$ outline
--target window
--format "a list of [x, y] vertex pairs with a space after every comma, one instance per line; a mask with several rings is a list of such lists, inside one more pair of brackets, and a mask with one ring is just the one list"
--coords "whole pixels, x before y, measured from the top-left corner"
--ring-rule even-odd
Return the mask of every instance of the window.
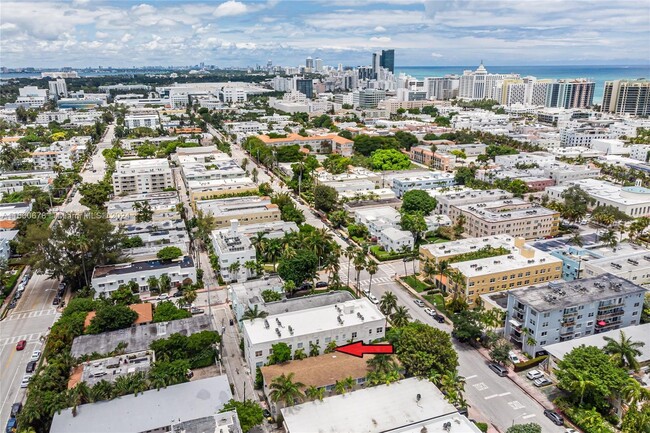
[[352, 337], [352, 341], [353, 340], [357, 338], [357, 332], [352, 332], [351, 339]]
[[535, 327], [536, 323], [534, 320], [530, 319], [529, 322], [533, 327], [534, 325]]
[[589, 314], [588, 312], [588, 317], [594, 317], [594, 312], [590, 312]]
[[548, 327], [549, 323], [550, 322], [543, 322], [542, 325], [542, 327]]
[[383, 327], [378, 327], [380, 328], [377, 328], [376, 332], [378, 333], [382, 333], [383, 331]]
[[635, 302], [634, 307], [638, 307], [640, 304], [641, 303], [636, 303]]
[[542, 336], [542, 337], [547, 335], [547, 331], [542, 331], [544, 332], [541, 332], [540, 336]]
[[540, 342], [541, 347], [542, 346], [546, 344], [546, 340], [544, 340]]
[[297, 343], [297, 348], [303, 348], [303, 343], [301, 342], [299, 343]]
[[326, 344], [331, 342], [331, 337], [327, 337], [326, 336], [325, 341]]
[[592, 326], [593, 325], [593, 321], [588, 321], [590, 322], [587, 322], [586, 326]]
[[372, 333], [372, 329], [369, 329], [369, 335], [373, 334]]
[[578, 315], [577, 318], [577, 320], [579, 320], [583, 318], [583, 315]]
[[255, 353], [255, 357], [258, 357], [262, 356], [263, 352], [260, 350], [261, 351], [256, 351]]
[[634, 316], [638, 315], [638, 311], [634, 311], [636, 312], [633, 312], [632, 316]]

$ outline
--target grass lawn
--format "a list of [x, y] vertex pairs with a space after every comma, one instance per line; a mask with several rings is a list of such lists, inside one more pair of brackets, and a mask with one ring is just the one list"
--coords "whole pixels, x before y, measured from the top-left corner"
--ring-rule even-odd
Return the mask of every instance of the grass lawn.
[[406, 256], [405, 254], [387, 252], [383, 250], [383, 248], [377, 245], [375, 245], [370, 247], [370, 251], [378, 260], [382, 261], [386, 261], [398, 259], [402, 258]]
[[419, 293], [430, 289], [430, 286], [429, 286], [416, 278], [415, 276], [411, 275], [401, 278], [402, 282], [403, 281]]
[[424, 295], [423, 297], [429, 302], [434, 305], [435, 305], [436, 310], [446, 313], [445, 304], [443, 296], [441, 294], [437, 293], [438, 294], [430, 295]]
[[420, 241], [420, 244], [424, 245], [425, 244], [433, 244], [440, 243], [449, 242], [449, 240], [445, 238], [434, 236], [430, 236], [425, 238]]

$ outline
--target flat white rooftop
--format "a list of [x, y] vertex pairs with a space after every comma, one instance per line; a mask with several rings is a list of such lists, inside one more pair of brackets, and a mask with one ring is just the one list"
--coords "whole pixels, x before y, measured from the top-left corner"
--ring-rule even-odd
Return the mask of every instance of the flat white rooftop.
[[528, 258], [521, 255], [518, 249], [513, 246], [511, 248], [511, 254], [450, 264], [452, 268], [457, 269], [467, 277], [471, 278], [479, 276], [516, 270], [534, 266], [554, 264], [562, 268], [562, 260], [542, 251], [530, 246], [524, 247], [534, 251], [534, 257]]
[[650, 203], [650, 189], [637, 186], [632, 186], [624, 187], [607, 182], [595, 179], [581, 179], [570, 182], [563, 186], [550, 187], [551, 189], [560, 193], [566, 189], [571, 185], [578, 185], [591, 196], [596, 199], [606, 200], [625, 205], [635, 205], [639, 204]]
[[487, 246], [494, 248], [502, 247], [510, 249], [514, 249], [514, 238], [508, 235], [502, 234], [494, 236], [471, 238], [437, 244], [430, 244], [422, 245], [419, 249], [428, 251], [433, 257], [442, 256], [458, 255], [476, 251]]
[[479, 203], [468, 204], [457, 206], [459, 210], [473, 215], [477, 218], [490, 222], [498, 222], [518, 219], [537, 218], [554, 215], [557, 212], [539, 205], [531, 203], [519, 198], [511, 198], [511, 199], [491, 201]]
[[[270, 315], [264, 319], [259, 319], [244, 322], [244, 327], [253, 345], [269, 342], [276, 342], [279, 338], [275, 328], [280, 330], [282, 338], [290, 336], [297, 337], [304, 335], [310, 335], [329, 330], [357, 325], [378, 320], [384, 320], [385, 316], [366, 297], [338, 304], [325, 306], [299, 311], [292, 311], [275, 315]], [[342, 325], [338, 320], [339, 316], [343, 320]], [[290, 326], [293, 333], [292, 335], [289, 330]]]
[[[310, 402], [286, 408], [281, 410], [288, 433], [302, 433], [306, 432], [319, 433], [373, 433], [388, 432], [426, 421], [457, 414], [456, 408], [445, 400], [444, 396], [430, 381], [410, 378], [390, 384], [362, 389], [343, 395], [332, 396], [319, 401]], [[478, 432], [471, 429], [457, 430], [452, 429], [451, 432]]]

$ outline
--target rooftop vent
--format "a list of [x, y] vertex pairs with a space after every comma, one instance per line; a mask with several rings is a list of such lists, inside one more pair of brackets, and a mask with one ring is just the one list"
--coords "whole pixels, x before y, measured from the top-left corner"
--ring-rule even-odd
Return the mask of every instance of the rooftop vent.
[[342, 318], [339, 314], [339, 316], [337, 316], [337, 320], [340, 325], [344, 325], [342, 324], [344, 323]]
[[288, 326], [288, 328], [290, 335], [293, 335], [294, 332], [292, 326]]
[[281, 337], [281, 330], [280, 332], [279, 328], [275, 328], [276, 334], [279, 336], [277, 337]]
[[269, 329], [270, 327], [270, 325], [267, 319], [264, 320], [264, 325], [266, 329]]

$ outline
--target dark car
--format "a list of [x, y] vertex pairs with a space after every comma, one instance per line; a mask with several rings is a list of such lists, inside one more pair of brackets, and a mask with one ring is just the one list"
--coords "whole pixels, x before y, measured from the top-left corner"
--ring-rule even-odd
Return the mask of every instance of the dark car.
[[508, 370], [504, 367], [496, 363], [491, 363], [487, 366], [498, 375], [502, 377], [503, 377], [508, 375]]
[[10, 418], [7, 423], [6, 428], [6, 433], [12, 433], [16, 431], [17, 429], [17, 422], [16, 418]]
[[37, 364], [37, 361], [31, 361], [27, 364], [26, 369], [26, 373], [33, 373], [36, 368]]
[[313, 288], [312, 284], [308, 282], [304, 282], [299, 288], [299, 290], [309, 290]]
[[60, 301], [60, 296], [59, 298], [58, 296], [53, 299], [52, 305], [59, 305]]
[[172, 297], [181, 297], [183, 296], [183, 292], [181, 291], [177, 291], [172, 294]]
[[544, 409], [544, 415], [550, 419], [553, 423], [559, 426], [560, 426], [564, 425], [564, 421], [562, 417], [556, 412], [552, 410], [548, 409]]
[[445, 323], [445, 317], [439, 314], [436, 314], [432, 317], [439, 323]]
[[316, 288], [323, 288], [328, 286], [328, 282], [322, 281], [320, 281], [316, 283]]
[[267, 410], [269, 409], [264, 409], [263, 412], [264, 417], [266, 418], [268, 422], [272, 422], [273, 420], [271, 413]]
[[10, 416], [15, 418], [21, 411], [23, 406], [21, 402], [17, 402], [12, 405], [11, 410]]
[[16, 307], [17, 303], [17, 300], [15, 298], [9, 303], [8, 308], [8, 309], [12, 309]]

